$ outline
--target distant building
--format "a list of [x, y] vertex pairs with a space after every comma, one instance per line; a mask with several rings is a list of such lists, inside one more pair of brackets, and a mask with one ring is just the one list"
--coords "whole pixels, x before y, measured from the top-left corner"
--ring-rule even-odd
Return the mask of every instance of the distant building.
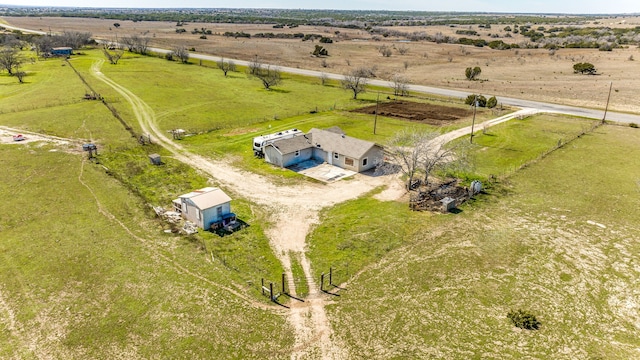
[[207, 187], [182, 195], [177, 199], [173, 200], [174, 209], [182, 214], [182, 217], [194, 223], [199, 227], [206, 230], [220, 226], [226, 226], [225, 221], [235, 221], [235, 214], [231, 213], [230, 204], [231, 198], [219, 188]]
[[68, 56], [72, 55], [73, 49], [70, 47], [55, 47], [57, 48], [52, 48], [51, 53], [51, 55], [56, 56]]
[[307, 134], [287, 139], [279, 140], [265, 146], [264, 151], [266, 161], [281, 167], [288, 167], [304, 161], [313, 159], [356, 172], [362, 172], [373, 168], [384, 160], [383, 147], [371, 142], [347, 136], [339, 127], [333, 127], [325, 130], [312, 128]]

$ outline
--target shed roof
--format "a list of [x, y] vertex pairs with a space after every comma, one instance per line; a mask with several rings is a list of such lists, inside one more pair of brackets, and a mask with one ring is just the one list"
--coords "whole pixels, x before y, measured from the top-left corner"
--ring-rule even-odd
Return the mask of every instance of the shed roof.
[[196, 190], [186, 194], [180, 196], [180, 198], [187, 198], [191, 200], [198, 209], [202, 210], [217, 206], [231, 201], [231, 198], [219, 188], [208, 187], [202, 189]]
[[380, 145], [367, 141], [351, 137], [335, 132], [313, 128], [308, 132], [312, 137], [313, 146], [326, 151], [336, 152], [340, 154], [359, 159], [367, 153], [372, 148]]

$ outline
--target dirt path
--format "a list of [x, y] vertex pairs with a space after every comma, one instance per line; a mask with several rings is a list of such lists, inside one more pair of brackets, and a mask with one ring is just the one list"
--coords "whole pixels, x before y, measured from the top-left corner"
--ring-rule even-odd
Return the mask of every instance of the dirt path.
[[[386, 186], [385, 190], [375, 197], [380, 200], [396, 200], [404, 194], [404, 188], [397, 178], [392, 176], [373, 177], [357, 174], [353, 180], [324, 185], [310, 183], [301, 185], [287, 186], [276, 186], [266, 177], [233, 168], [229, 164], [189, 153], [183, 147], [166, 137], [157, 126], [154, 111], [143, 101], [130, 91], [102, 74], [100, 68], [104, 61], [100, 60], [93, 64], [91, 69], [94, 76], [116, 90], [132, 107], [135, 115], [143, 131], [155, 137], [155, 141], [171, 152], [176, 159], [208, 174], [220, 184], [270, 210], [270, 219], [274, 225], [267, 232], [272, 249], [283, 265], [288, 279], [293, 279], [291, 268], [291, 255], [298, 255], [309, 287], [309, 295], [305, 302], [292, 301], [288, 318], [296, 333], [296, 341], [291, 359], [295, 359], [319, 356], [324, 359], [341, 359], [349, 357], [344, 347], [332, 336], [333, 332], [325, 311], [326, 295], [320, 292], [312, 273], [310, 262], [306, 256], [306, 237], [313, 225], [319, 222], [319, 210], [355, 198], [377, 187]], [[444, 135], [438, 139], [446, 142], [469, 133], [470, 127]], [[486, 122], [487, 126], [491, 126], [519, 115], [532, 112], [532, 109], [523, 111]], [[290, 280], [288, 284], [290, 293], [296, 295], [295, 284]], [[481, 129], [482, 123], [476, 129]]]

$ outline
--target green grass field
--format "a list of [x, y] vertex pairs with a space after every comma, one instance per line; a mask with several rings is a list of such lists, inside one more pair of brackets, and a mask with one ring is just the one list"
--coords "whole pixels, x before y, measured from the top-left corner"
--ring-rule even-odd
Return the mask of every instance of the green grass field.
[[[463, 207], [459, 215], [449, 215], [441, 222], [424, 221], [406, 247], [399, 248], [356, 277], [329, 310], [337, 336], [346, 342], [354, 358], [489, 358], [626, 359], [637, 358], [640, 339], [638, 304], [639, 219], [640, 168], [637, 161], [640, 151], [640, 131], [626, 128], [607, 126], [578, 140], [512, 176], [503, 195]], [[507, 312], [520, 308], [533, 312], [542, 323], [539, 331], [516, 330], [506, 316]]]
[[[12, 311], [8, 312], [0, 305], [0, 358], [109, 358], [126, 354], [130, 358], [178, 358], [189, 357], [204, 358], [214, 353], [233, 354], [240, 358], [263, 358], [275, 348], [285, 351], [292, 343], [292, 332], [278, 311], [267, 311], [251, 306], [251, 302], [230, 293], [226, 288], [233, 289], [257, 304], [265, 304], [258, 295], [258, 289], [248, 283], [249, 269], [276, 263], [261, 232], [244, 232], [242, 237], [206, 238], [208, 249], [226, 248], [237, 257], [247, 256], [241, 251], [235, 251], [238, 243], [253, 238], [251, 253], [258, 253], [260, 257], [229, 262], [239, 269], [229, 269], [218, 257], [211, 263], [210, 255], [199, 249], [199, 241], [163, 233], [160, 224], [152, 218], [141, 200], [104, 172], [101, 167], [82, 160], [81, 156], [62, 153], [49, 147], [2, 145], [0, 149], [0, 192], [6, 200], [0, 206], [0, 233], [0, 298]], [[254, 270], [268, 274], [268, 268]], [[237, 211], [246, 214], [240, 204]]]

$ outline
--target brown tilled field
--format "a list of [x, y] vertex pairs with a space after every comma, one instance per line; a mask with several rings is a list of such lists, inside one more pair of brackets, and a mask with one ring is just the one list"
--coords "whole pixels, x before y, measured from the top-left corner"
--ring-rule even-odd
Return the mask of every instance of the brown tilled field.
[[[192, 23], [184, 25], [185, 33], [177, 34], [175, 22], [143, 22], [119, 21], [119, 29], [112, 25], [117, 21], [106, 19], [4, 17], [4, 21], [14, 26], [45, 31], [88, 31], [98, 38], [112, 40], [135, 34], [150, 37], [152, 46], [169, 48], [179, 43], [200, 52], [236, 59], [249, 60], [258, 55], [263, 61], [280, 65], [342, 74], [361, 66], [374, 67], [377, 78], [388, 79], [395, 74], [401, 74], [412, 83], [481, 93], [487, 96], [504, 96], [604, 109], [610, 84], [614, 84], [610, 105], [611, 110], [640, 113], [636, 92], [640, 85], [640, 78], [637, 74], [640, 67], [640, 53], [636, 46], [606, 52], [595, 49], [560, 49], [554, 52], [544, 49], [523, 49], [497, 50], [452, 44], [438, 44], [430, 42], [407, 42], [401, 38], [376, 36], [362, 30], [325, 27], [302, 26], [292, 29], [275, 29], [270, 25], [255, 25]], [[335, 42], [323, 45], [329, 52], [329, 57], [319, 58], [310, 56], [317, 42], [294, 39], [235, 38], [220, 36], [227, 31], [254, 34], [262, 32], [318, 34], [332, 38]], [[518, 35], [508, 38], [500, 25], [489, 29], [471, 27], [486, 38], [489, 33], [497, 34], [498, 38], [490, 38], [510, 43], [521, 43], [525, 39]], [[440, 33], [457, 37], [455, 29], [447, 26], [397, 28], [393, 29], [406, 32], [424, 31], [430, 34]], [[598, 22], [600, 26], [620, 27], [625, 26], [634, 27], [640, 22], [638, 18], [621, 18]], [[594, 76], [573, 74], [573, 63], [589, 62], [595, 65], [598, 74]], [[478, 81], [465, 80], [464, 68], [478, 66], [483, 70]], [[197, 27], [211, 30], [213, 34], [204, 39], [190, 32]], [[380, 51], [382, 45], [392, 48], [391, 57], [383, 56]]]
[[356, 109], [353, 111], [373, 115], [377, 111], [378, 115], [434, 125], [438, 126], [445, 125], [464, 117], [468, 117], [469, 111], [465, 109], [423, 103], [403, 101], [394, 101], [396, 102], [383, 103]]

